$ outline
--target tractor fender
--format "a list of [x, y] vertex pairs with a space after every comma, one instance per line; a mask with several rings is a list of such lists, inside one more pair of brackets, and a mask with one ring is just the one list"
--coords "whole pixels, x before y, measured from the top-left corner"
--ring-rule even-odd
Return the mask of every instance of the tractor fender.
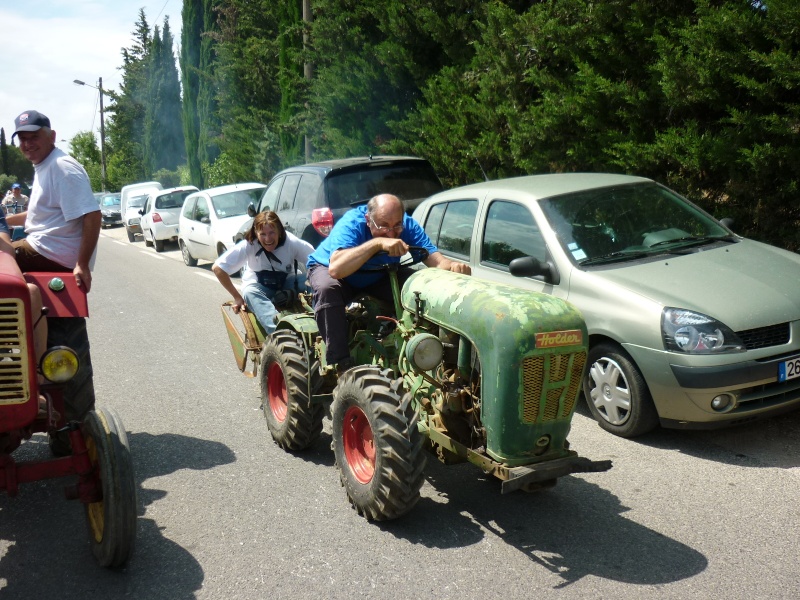
[[[477, 351], [481, 365], [481, 421], [487, 432], [487, 453], [507, 465], [526, 464], [537, 458], [558, 458], [551, 453], [568, 455], [566, 441], [588, 351], [588, 335], [585, 323], [579, 310], [567, 301], [551, 296], [434, 268], [420, 270], [409, 278], [402, 289], [401, 302], [406, 312], [405, 319], [412, 319], [418, 309], [424, 319], [466, 337]], [[545, 445], [545, 435], [550, 443]]]

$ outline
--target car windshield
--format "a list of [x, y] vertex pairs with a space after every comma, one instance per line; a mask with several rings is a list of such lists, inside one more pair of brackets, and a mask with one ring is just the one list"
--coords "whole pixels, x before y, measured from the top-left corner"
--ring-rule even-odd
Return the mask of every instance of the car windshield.
[[251, 203], [256, 204], [263, 192], [263, 188], [259, 188], [248, 190], [239, 190], [215, 196], [212, 199], [214, 210], [218, 218], [224, 218], [243, 215], [247, 214], [248, 207]]
[[398, 196], [402, 200], [425, 198], [442, 190], [442, 186], [431, 166], [423, 161], [412, 163], [401, 163], [362, 168], [356, 171], [346, 171], [332, 175], [326, 179], [327, 192], [330, 208], [348, 208], [357, 204], [364, 203], [377, 194], [388, 193]]
[[588, 265], [622, 261], [665, 252], [681, 252], [683, 248], [724, 240], [733, 241], [731, 234], [709, 215], [668, 189], [653, 183], [645, 183], [596, 189], [541, 200], [540, 205], [564, 249], [577, 265]]
[[146, 200], [148, 196], [144, 195], [140, 196], [133, 197], [128, 200], [127, 207], [131, 207], [135, 208], [144, 206]]
[[116, 206], [120, 204], [120, 200], [118, 196], [104, 196], [102, 199], [102, 206]]
[[188, 190], [186, 191], [178, 191], [161, 195], [155, 200], [155, 208], [160, 209], [181, 208], [186, 197], [195, 190]]

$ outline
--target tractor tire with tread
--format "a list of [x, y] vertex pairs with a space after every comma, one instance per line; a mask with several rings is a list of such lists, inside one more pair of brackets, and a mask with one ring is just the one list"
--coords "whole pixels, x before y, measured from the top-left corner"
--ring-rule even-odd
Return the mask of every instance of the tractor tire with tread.
[[318, 369], [311, 366], [302, 340], [297, 333], [287, 330], [279, 330], [266, 337], [261, 355], [260, 372], [262, 407], [269, 430], [276, 444], [287, 451], [301, 451], [317, 440], [322, 430], [324, 411], [323, 404], [312, 404], [309, 397], [308, 374], [311, 374], [311, 392], [319, 385]]
[[83, 420], [82, 431], [86, 444], [89, 458], [98, 475], [102, 490], [102, 499], [85, 505], [90, 544], [95, 558], [102, 567], [119, 567], [125, 564], [133, 551], [136, 534], [137, 506], [135, 477], [127, 435], [117, 414], [112, 409], [102, 408], [88, 413]]
[[414, 408], [412, 395], [404, 392], [401, 381], [390, 379], [391, 371], [372, 366], [359, 366], [346, 371], [340, 378], [334, 393], [332, 413], [333, 447], [341, 482], [354, 509], [368, 520], [382, 521], [401, 517], [412, 509], [420, 499], [420, 490], [424, 480], [425, 454], [425, 439], [417, 428], [418, 415]]

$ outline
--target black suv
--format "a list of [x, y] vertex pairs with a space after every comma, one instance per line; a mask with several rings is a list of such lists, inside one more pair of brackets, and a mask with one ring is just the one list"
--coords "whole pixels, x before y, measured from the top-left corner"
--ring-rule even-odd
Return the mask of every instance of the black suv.
[[[442, 185], [430, 163], [425, 159], [403, 156], [370, 156], [318, 162], [285, 169], [274, 176], [256, 206], [252, 204], [247, 212], [252, 216], [266, 210], [273, 210], [278, 214], [286, 230], [316, 246], [328, 235], [334, 223], [348, 210], [357, 205], [366, 203], [373, 196], [383, 193], [390, 193], [399, 197], [404, 203], [406, 211], [410, 214], [422, 200], [442, 190]], [[238, 242], [253, 223], [251, 219], [243, 225], [236, 237]]]

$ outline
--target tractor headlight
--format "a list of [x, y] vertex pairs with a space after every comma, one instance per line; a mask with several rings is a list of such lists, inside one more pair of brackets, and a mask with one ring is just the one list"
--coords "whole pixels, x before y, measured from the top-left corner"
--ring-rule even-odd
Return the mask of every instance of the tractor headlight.
[[79, 365], [79, 360], [75, 351], [70, 348], [63, 346], [58, 346], [47, 349], [40, 362], [42, 375], [48, 380], [54, 383], [64, 383], [72, 379], [78, 371]]
[[439, 338], [431, 334], [426, 333], [422, 333], [413, 337], [408, 343], [406, 347], [406, 356], [410, 363], [419, 371], [428, 371], [432, 370], [441, 363], [444, 351], [443, 345]]

